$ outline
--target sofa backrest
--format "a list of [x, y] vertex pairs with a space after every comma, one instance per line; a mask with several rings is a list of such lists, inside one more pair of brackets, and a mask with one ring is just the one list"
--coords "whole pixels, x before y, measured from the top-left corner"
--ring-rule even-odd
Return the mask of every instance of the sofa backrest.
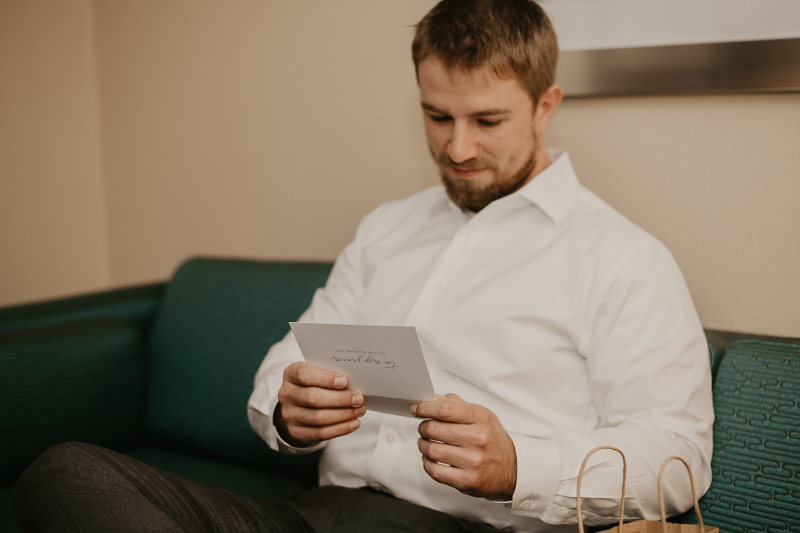
[[141, 331], [142, 335], [147, 335], [152, 325], [153, 319], [161, 303], [165, 289], [165, 283], [156, 283], [134, 287], [100, 292], [82, 296], [65, 298], [39, 303], [0, 308], [0, 335], [5, 333], [71, 324], [81, 321], [111, 318], [122, 320]]
[[704, 521], [726, 532], [767, 531], [800, 531], [800, 409], [800, 345], [756, 340], [735, 341], [726, 351], [720, 362], [714, 385], [714, 404], [716, 419], [714, 427], [714, 452], [712, 460], [712, 486], [700, 503]]
[[169, 285], [150, 337], [150, 382], [145, 424], [146, 435], [155, 441], [251, 462], [268, 463], [278, 467], [316, 476], [316, 457], [308, 458], [292, 457], [272, 452], [250, 427], [247, 417], [246, 407], [257, 368], [271, 345], [281, 339], [289, 330], [288, 322], [296, 320], [309, 304], [316, 289], [325, 284], [331, 264], [305, 263], [271, 263], [227, 260], [198, 259], [187, 262], [180, 268]]

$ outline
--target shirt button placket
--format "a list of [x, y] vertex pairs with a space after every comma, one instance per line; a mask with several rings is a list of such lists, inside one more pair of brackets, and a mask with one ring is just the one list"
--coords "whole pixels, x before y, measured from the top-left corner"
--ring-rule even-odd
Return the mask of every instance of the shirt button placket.
[[391, 425], [391, 421], [383, 420], [379, 432], [375, 448], [366, 466], [366, 480], [371, 487], [377, 490], [391, 493], [391, 490], [387, 487], [392, 469], [403, 447], [396, 444], [400, 442], [400, 437], [396, 429]]

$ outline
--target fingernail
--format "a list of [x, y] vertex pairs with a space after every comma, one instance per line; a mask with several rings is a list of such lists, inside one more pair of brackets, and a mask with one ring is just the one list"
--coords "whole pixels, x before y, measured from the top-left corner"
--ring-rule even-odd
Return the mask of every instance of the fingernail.
[[353, 420], [350, 424], [350, 428], [351, 430], [355, 430], [359, 427], [361, 423], [360, 420], [356, 419], [357, 420]]
[[417, 410], [417, 404], [412, 404], [411, 408], [410, 408], [412, 416], [416, 416]]
[[334, 385], [338, 388], [344, 388], [346, 385], [346, 378], [342, 376], [340, 376], [334, 379]]
[[356, 416], [360, 417], [364, 415], [365, 414], [367, 410], [365, 405], [362, 405], [362, 406], [358, 408], [355, 410]]
[[355, 394], [353, 397], [353, 406], [359, 406], [363, 404], [364, 400], [363, 395], [359, 394]]

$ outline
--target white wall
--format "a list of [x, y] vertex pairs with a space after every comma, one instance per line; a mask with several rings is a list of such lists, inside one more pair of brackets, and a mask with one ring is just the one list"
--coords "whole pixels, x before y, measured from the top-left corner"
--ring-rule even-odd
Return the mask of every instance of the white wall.
[[98, 42], [111, 240], [112, 273], [115, 283], [131, 283], [164, 278], [188, 255], [206, 254], [288, 259], [332, 259], [351, 238], [359, 219], [383, 200], [405, 196], [437, 181], [426, 150], [413, 68], [409, 59], [412, 25], [429, 9], [430, 1], [253, 2], [97, 1]]

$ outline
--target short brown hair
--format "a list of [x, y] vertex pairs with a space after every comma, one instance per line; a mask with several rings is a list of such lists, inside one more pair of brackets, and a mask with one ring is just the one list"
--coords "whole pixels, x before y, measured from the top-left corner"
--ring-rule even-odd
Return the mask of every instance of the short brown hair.
[[530, 0], [441, 0], [417, 25], [412, 47], [412, 57], [418, 74], [419, 63], [430, 56], [438, 57], [448, 69], [457, 68], [468, 72], [489, 66], [496, 74], [516, 77], [529, 93], [536, 107], [541, 96], [554, 82], [558, 52], [557, 39], [549, 19], [540, 6]]

